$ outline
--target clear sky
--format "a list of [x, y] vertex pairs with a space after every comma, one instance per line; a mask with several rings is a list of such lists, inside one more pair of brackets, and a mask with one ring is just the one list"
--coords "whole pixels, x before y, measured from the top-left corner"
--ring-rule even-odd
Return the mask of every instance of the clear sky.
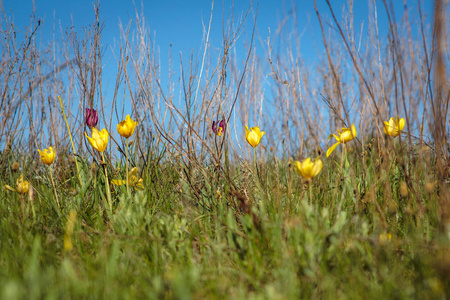
[[[117, 63], [112, 53], [112, 49], [117, 48], [117, 42], [120, 38], [119, 21], [126, 25], [132, 19], [134, 23], [136, 11], [142, 12], [149, 26], [155, 43], [159, 49], [161, 64], [162, 81], [168, 72], [168, 55], [170, 46], [176, 67], [181, 52], [185, 61], [191, 51], [200, 57], [202, 49], [203, 27], [208, 25], [211, 11], [211, 0], [152, 0], [143, 2], [127, 0], [100, 0], [100, 19], [104, 26], [102, 44], [105, 51], [103, 61], [104, 75], [103, 90], [105, 99], [113, 96]], [[297, 30], [301, 34], [300, 45], [300, 53], [305, 62], [312, 65], [324, 52], [320, 27], [314, 7], [314, 0], [254, 0], [249, 18], [242, 33], [241, 41], [247, 42], [250, 38], [256, 9], [258, 6], [257, 29], [257, 36], [254, 50], [264, 58], [264, 50], [263, 40], [267, 39], [270, 27], [274, 49], [277, 47], [276, 33], [285, 15], [291, 14], [293, 6], [298, 18]], [[60, 41], [61, 33], [72, 26], [79, 34], [95, 20], [93, 0], [3, 0], [3, 6], [8, 18], [13, 18], [18, 32], [29, 26], [34, 3], [36, 17], [43, 21], [38, 37], [40, 43], [47, 45], [53, 41]], [[250, 0], [215, 0], [212, 27], [210, 39], [211, 46], [220, 49], [222, 41], [222, 21], [229, 19], [233, 5], [235, 20], [244, 14], [250, 4]], [[360, 28], [362, 23], [367, 29], [369, 9], [374, 0], [355, 0], [353, 6], [355, 28]], [[388, 23], [382, 0], [375, 0], [377, 5], [379, 30], [381, 37], [386, 36], [388, 29]], [[335, 13], [340, 21], [344, 9], [348, 9], [348, 1], [338, 0], [331, 0]], [[428, 17], [428, 24], [432, 24], [433, 1], [422, 0], [423, 13]], [[392, 2], [397, 20], [403, 17], [403, 0], [387, 0], [388, 3]], [[406, 0], [410, 13], [410, 20], [418, 20], [417, 0]], [[325, 20], [331, 20], [330, 13], [325, 0], [317, 0], [318, 8]], [[292, 30], [292, 21], [283, 28], [287, 30]]]
[[[167, 65], [169, 48], [172, 44], [172, 54], [178, 56], [179, 52], [188, 54], [192, 50], [196, 53], [200, 53], [202, 45], [203, 26], [202, 21], [206, 25], [209, 21], [211, 9], [211, 1], [205, 0], [152, 0], [143, 2], [128, 0], [100, 0], [100, 18], [104, 25], [103, 37], [102, 42], [106, 50], [104, 60], [105, 68], [115, 67], [116, 63], [111, 54], [111, 50], [115, 45], [120, 36], [119, 22], [126, 24], [135, 17], [135, 10], [142, 11], [154, 35], [156, 44], [160, 50], [163, 74]], [[79, 33], [94, 21], [93, 0], [3, 0], [3, 6], [8, 16], [13, 16], [15, 25], [19, 30], [30, 24], [30, 16], [35, 5], [37, 18], [43, 21], [39, 38], [44, 45], [50, 42], [53, 38], [58, 40], [60, 36], [60, 29], [64, 30], [72, 25]], [[301, 54], [305, 60], [313, 63], [316, 57], [323, 51], [321, 34], [315, 10], [313, 0], [264, 0], [254, 2], [250, 17], [254, 18], [256, 5], [258, 8], [257, 35], [262, 38], [256, 41], [256, 51], [261, 51], [261, 41], [267, 38], [270, 27], [273, 36], [281, 23], [285, 14], [290, 14], [293, 3], [297, 14], [298, 30], [302, 34], [301, 43]], [[222, 40], [222, 22], [223, 12], [225, 7], [225, 20], [229, 15], [234, 4], [234, 16], [242, 16], [250, 4], [249, 0], [216, 0], [214, 4], [213, 23], [211, 35], [212, 46], [219, 47]], [[354, 6], [355, 24], [367, 23], [368, 13], [368, 3], [373, 0], [356, 0]], [[380, 32], [387, 31], [387, 21], [381, 1], [377, 1], [379, 16]], [[343, 8], [347, 7], [347, 1], [333, 0], [332, 5], [340, 19]], [[329, 13], [325, 0], [317, 0], [318, 9], [326, 18]], [[393, 0], [394, 9], [400, 18], [403, 13], [403, 0]], [[424, 11], [430, 16], [433, 8], [433, 1], [423, 1]], [[252, 22], [247, 22], [243, 34], [245, 39], [249, 38], [252, 28]], [[416, 6], [417, 1], [406, 1], [411, 8]]]

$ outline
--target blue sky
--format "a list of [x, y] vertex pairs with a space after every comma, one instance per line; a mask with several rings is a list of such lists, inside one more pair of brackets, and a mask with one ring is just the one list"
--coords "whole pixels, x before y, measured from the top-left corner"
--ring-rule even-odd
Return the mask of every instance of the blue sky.
[[[137, 2], [122, 0], [101, 0], [100, 5], [100, 19], [104, 26], [102, 43], [105, 53], [103, 60], [104, 74], [103, 92], [106, 99], [113, 96], [117, 62], [111, 53], [120, 37], [119, 20], [125, 25], [135, 17], [136, 9], [144, 15], [160, 53], [162, 81], [168, 72], [168, 55], [170, 46], [177, 71], [180, 52], [184, 57], [185, 61], [191, 51], [200, 57], [202, 49], [203, 25], [207, 26], [211, 10], [211, 1], [165, 0]], [[290, 14], [293, 4], [298, 17], [297, 29], [302, 35], [300, 42], [300, 52], [304, 61], [311, 66], [324, 54], [324, 50], [320, 28], [312, 0], [263, 0], [259, 2], [254, 1], [249, 19], [245, 25], [240, 42], [246, 42], [250, 39], [256, 6], [258, 6], [257, 29], [257, 38], [255, 42], [255, 51], [265, 59], [261, 42], [268, 37], [270, 28], [275, 52], [277, 43], [275, 33], [286, 14]], [[94, 22], [93, 0], [35, 0], [36, 17], [43, 21], [38, 36], [39, 42], [46, 46], [54, 39], [57, 43], [61, 37], [60, 27], [64, 31], [72, 26], [81, 36], [82, 30]], [[222, 40], [222, 28], [223, 14], [226, 21], [230, 16], [233, 3], [235, 20], [244, 14], [250, 4], [248, 0], [223, 1], [216, 0], [214, 4], [213, 22], [210, 40], [212, 47], [220, 48]], [[29, 25], [33, 7], [33, 0], [3, 0], [3, 6], [7, 15], [14, 18], [15, 26], [19, 31]], [[355, 28], [359, 28], [362, 23], [368, 24], [369, 4], [373, 0], [355, 0], [353, 5]], [[377, 0], [378, 22], [381, 37], [386, 36], [388, 29], [388, 23], [382, 1]], [[340, 20], [343, 10], [348, 8], [348, 1], [331, 0], [336, 16]], [[325, 0], [317, 0], [318, 9], [326, 20], [331, 20], [330, 13]], [[397, 20], [403, 16], [403, 0], [392, 0]], [[411, 9], [410, 19], [418, 20], [417, 0], [407, 0], [408, 5]], [[433, 8], [433, 1], [422, 0], [424, 14], [431, 20]], [[292, 23], [285, 26], [286, 31], [292, 29]], [[126, 109], [125, 114], [132, 112]]]
[[[102, 0], [100, 4], [100, 16], [104, 26], [102, 42], [106, 50], [104, 60], [106, 68], [115, 67], [116, 63], [112, 57], [110, 51], [115, 45], [120, 36], [119, 21], [126, 24], [135, 16], [135, 6], [139, 12], [143, 6], [143, 13], [155, 38], [156, 45], [160, 48], [162, 68], [167, 68], [169, 46], [172, 45], [172, 53], [178, 57], [179, 52], [187, 54], [192, 50], [196, 53], [201, 53], [203, 28], [202, 21], [207, 24], [210, 16], [211, 2], [206, 0], [190, 1], [184, 0], [150, 1], [138, 2], [123, 0]], [[291, 10], [291, 2], [295, 5], [298, 22], [298, 31], [303, 33], [301, 41], [301, 54], [306, 61], [313, 63], [318, 54], [323, 51], [321, 34], [316, 14], [314, 8], [314, 1], [308, 0], [281, 1], [277, 0], [265, 0], [259, 2], [255, 1], [250, 16], [253, 20], [256, 4], [258, 8], [257, 34], [263, 39], [267, 38], [270, 27], [273, 36], [285, 14]], [[45, 45], [54, 38], [58, 40], [60, 36], [60, 27], [64, 30], [72, 25], [79, 33], [94, 20], [93, 0], [87, 0], [71, 1], [67, 0], [35, 0], [36, 16], [43, 21], [39, 39]], [[225, 8], [225, 18], [231, 14], [231, 7], [234, 3], [234, 16], [241, 16], [246, 10], [250, 2], [246, 0], [228, 1], [216, 0], [214, 6], [213, 23], [211, 35], [212, 46], [220, 47], [222, 31], [222, 22], [223, 8]], [[33, 8], [33, 0], [4, 0], [3, 5], [7, 14], [13, 16], [16, 27], [20, 29], [30, 25], [30, 18]], [[356, 0], [354, 6], [355, 24], [367, 23], [368, 13], [368, 0]], [[381, 1], [376, 1], [380, 12], [378, 16], [381, 34], [387, 31], [387, 24], [383, 6]], [[347, 1], [338, 1], [332, 0], [332, 4], [339, 19], [342, 14], [342, 9], [347, 7]], [[317, 0], [318, 9], [324, 16], [329, 18], [329, 10], [324, 0]], [[394, 0], [394, 9], [400, 18], [403, 12], [402, 1]], [[248, 39], [252, 29], [251, 22], [247, 22], [243, 32], [244, 39]], [[432, 1], [424, 1], [424, 11], [430, 15], [433, 8]], [[255, 45], [259, 50], [263, 47], [258, 40]], [[417, 1], [407, 1], [410, 6], [415, 6]]]

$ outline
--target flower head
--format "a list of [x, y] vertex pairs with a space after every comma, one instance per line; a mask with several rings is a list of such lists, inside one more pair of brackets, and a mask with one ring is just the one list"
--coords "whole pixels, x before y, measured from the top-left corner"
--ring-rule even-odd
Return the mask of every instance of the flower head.
[[388, 135], [394, 137], [396, 137], [400, 134], [403, 129], [405, 125], [405, 119], [401, 118], [398, 116], [394, 119], [392, 116], [389, 121], [384, 121], [384, 132]]
[[135, 129], [138, 124], [138, 122], [132, 120], [130, 116], [128, 115], [127, 115], [125, 120], [121, 121], [117, 126], [117, 130], [119, 134], [126, 138], [128, 138], [133, 134]]
[[256, 147], [260, 142], [262, 137], [265, 133], [266, 132], [261, 132], [259, 127], [252, 127], [249, 129], [247, 125], [245, 126], [246, 132], [246, 139], [249, 144], [253, 147]]
[[23, 176], [21, 175], [16, 181], [16, 191], [21, 194], [24, 194], [28, 192], [29, 190], [29, 182], [25, 180], [23, 180]]
[[392, 234], [390, 233], [381, 233], [379, 236], [379, 242], [380, 244], [384, 244], [390, 242], [392, 238]]
[[218, 120], [217, 122], [213, 121], [212, 126], [212, 130], [216, 135], [220, 136], [225, 132], [226, 126], [226, 120], [224, 119], [222, 119], [219, 124]]
[[[143, 183], [143, 179], [138, 177], [136, 174], [139, 172], [139, 168], [138, 167], [134, 167], [128, 174], [128, 184], [133, 187], [139, 190], [143, 190], [144, 188]], [[118, 186], [124, 185], [126, 184], [126, 180], [114, 179], [110, 181], [112, 182], [111, 183]]]
[[44, 164], [49, 165], [50, 165], [54, 162], [55, 158], [55, 153], [52, 147], [51, 146], [47, 149], [42, 150], [38, 149], [39, 155], [40, 153], [41, 160]]
[[328, 137], [328, 140], [332, 138], [333, 137], [336, 139], [337, 143], [336, 143], [327, 150], [326, 156], [329, 157], [329, 156], [336, 148], [340, 143], [344, 144], [352, 140], [357, 137], [357, 132], [356, 128], [354, 124], [352, 124], [350, 128], [342, 128], [340, 131], [338, 128], [338, 135], [332, 134]]
[[94, 126], [92, 129], [92, 137], [89, 137], [85, 131], [85, 135], [88, 139], [88, 140], [92, 147], [94, 147], [97, 151], [102, 152], [104, 152], [107, 146], [109, 138], [109, 134], [107, 130], [105, 128], [100, 131], [98, 131]]
[[94, 109], [85, 108], [85, 122], [88, 127], [91, 128], [96, 126], [98, 122], [98, 114], [96, 110]]
[[309, 180], [314, 177], [318, 175], [321, 171], [323, 167], [323, 164], [321, 159], [320, 158], [316, 158], [314, 162], [312, 162], [310, 157], [307, 158], [301, 162], [299, 161], [295, 161], [294, 164], [295, 169], [294, 170], [300, 175], [306, 179]]
[[8, 185], [5, 185], [4, 188], [8, 190], [16, 192], [20, 194], [24, 194], [28, 192], [29, 190], [29, 186], [30, 186], [28, 181], [24, 180], [22, 175], [20, 175], [20, 176], [16, 181], [16, 187], [15, 189]]

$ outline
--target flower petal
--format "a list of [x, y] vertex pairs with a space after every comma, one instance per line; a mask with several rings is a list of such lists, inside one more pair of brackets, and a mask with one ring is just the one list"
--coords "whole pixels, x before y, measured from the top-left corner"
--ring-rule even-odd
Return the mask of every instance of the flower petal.
[[401, 131], [404, 129], [405, 123], [406, 123], [404, 118], [401, 118], [398, 123], [398, 130]]
[[340, 143], [341, 142], [338, 142], [336, 143], [330, 147], [327, 151], [326, 156], [329, 157], [330, 155], [336, 148]]
[[313, 177], [317, 176], [321, 171], [323, 167], [323, 163], [321, 159], [320, 158], [316, 158], [314, 164], [313, 170], [312, 171]]
[[333, 137], [338, 141], [340, 141], [340, 139], [337, 135], [333, 134], [330, 134], [327, 140], [329, 140]]
[[8, 185], [4, 185], [4, 187], [3, 188], [11, 191], [16, 192], [16, 190], [10, 186]]
[[295, 167], [294, 169], [296, 173], [302, 176], [301, 169], [301, 162], [299, 161], [294, 161], [294, 167]]
[[357, 132], [356, 128], [354, 124], [352, 124], [351, 127], [352, 139], [356, 138], [357, 134]]
[[126, 184], [126, 181], [125, 180], [113, 179], [112, 178], [111, 182], [113, 185], [120, 186], [123, 184]]

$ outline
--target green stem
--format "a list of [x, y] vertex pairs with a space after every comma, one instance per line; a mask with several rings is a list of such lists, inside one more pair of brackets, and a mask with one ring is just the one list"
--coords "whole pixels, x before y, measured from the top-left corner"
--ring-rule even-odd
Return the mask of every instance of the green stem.
[[309, 180], [308, 185], [309, 183], [309, 204], [312, 205], [312, 180]]
[[257, 170], [257, 163], [256, 154], [256, 150], [254, 146], [253, 149], [253, 154], [254, 162], [256, 170]]
[[129, 182], [128, 167], [129, 159], [128, 161], [129, 151], [128, 138], [126, 138], [126, 185], [127, 195], [129, 195]]
[[[109, 182], [108, 177], [107, 171], [106, 164], [104, 166], [104, 170], [106, 179], [107, 191], [106, 189], [107, 194], [107, 198], [109, 206], [111, 212], [112, 214], [112, 206], [111, 195]], [[106, 163], [105, 160], [103, 152], [101, 152], [103, 162]]]
[[51, 182], [54, 190], [55, 197], [57, 202], [58, 208], [60, 208], [60, 204], [56, 189], [56, 188], [53, 177], [52, 172], [51, 166], [50, 168], [49, 166], [49, 170]]
[[255, 167], [258, 180], [259, 180], [260, 176], [259, 177], [259, 172], [257, 164], [257, 158], [256, 149], [254, 146], [253, 150], [254, 158], [254, 163]]

